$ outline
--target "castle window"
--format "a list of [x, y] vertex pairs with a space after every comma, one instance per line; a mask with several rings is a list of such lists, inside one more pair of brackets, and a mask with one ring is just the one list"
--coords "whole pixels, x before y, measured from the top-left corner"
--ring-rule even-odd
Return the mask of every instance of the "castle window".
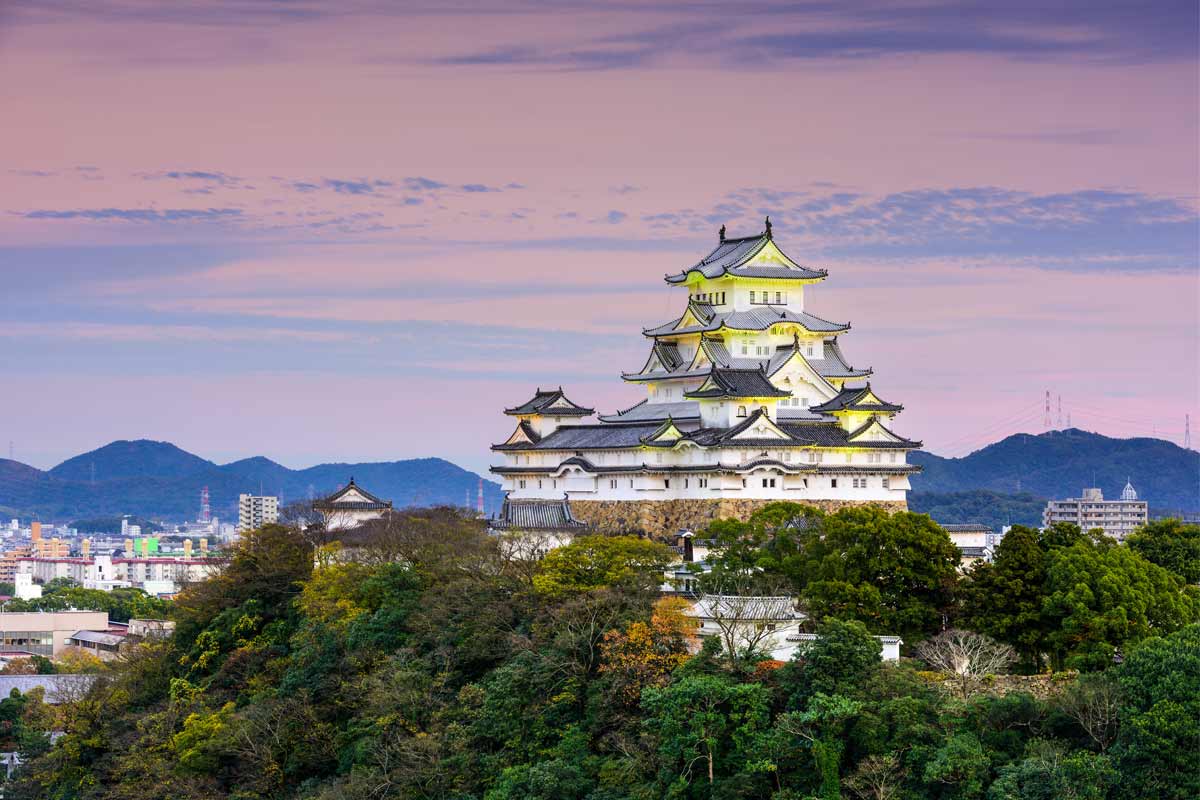
[[831, 478], [830, 483], [831, 488], [837, 488], [838, 484], [838, 482], [836, 478]]
[[543, 487], [543, 481], [539, 479], [538, 482], [538, 489], [542, 489]]
[[889, 461], [892, 463], [896, 463], [897, 459], [897, 454], [894, 452], [890, 453], [889, 454]]
[[785, 301], [782, 292], [776, 291], [775, 296], [776, 304], [781, 304]]
[[747, 411], [745, 406], [738, 406], [737, 417], [743, 417], [743, 418], [747, 416]]
[[888, 477], [882, 477], [882, 488], [886, 489], [890, 489], [890, 481]]
[[684, 486], [685, 489], [689, 487], [689, 481], [686, 477], [685, 479]]
[[751, 292], [750, 290], [750, 302], [755, 304], [756, 300], [756, 292], [752, 290]]
[[610, 487], [610, 489], [616, 489], [617, 487], [617, 480], [615, 479], [610, 479], [609, 483]]
[[670, 487], [670, 479], [664, 479], [664, 488], [669, 489]]
[[518, 485], [520, 489], [522, 489], [526, 488], [526, 480], [522, 479], [518, 481]]

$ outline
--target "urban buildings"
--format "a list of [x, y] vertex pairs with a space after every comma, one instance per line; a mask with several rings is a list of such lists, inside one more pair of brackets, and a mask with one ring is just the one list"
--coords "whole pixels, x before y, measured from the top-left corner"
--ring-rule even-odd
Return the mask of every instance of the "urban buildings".
[[906, 462], [906, 454], [921, 445], [892, 431], [892, 422], [903, 407], [882, 397], [868, 380], [873, 370], [851, 366], [840, 347], [851, 325], [827, 320], [809, 312], [805, 289], [826, 279], [826, 271], [800, 265], [776, 245], [769, 218], [764, 233], [728, 240], [722, 227], [716, 248], [697, 263], [666, 278], [667, 285], [687, 290], [687, 303], [678, 318], [642, 330], [650, 350], [642, 367], [621, 377], [644, 390], [646, 398], [627, 409], [592, 420], [595, 411], [568, 398], [562, 389], [537, 390], [530, 399], [505, 411], [517, 423], [509, 438], [492, 447], [504, 460], [491, 471], [501, 476], [511, 502], [568, 499], [574, 517], [600, 529], [637, 529], [662, 536], [681, 528], [698, 529], [716, 517], [743, 517], [769, 501], [792, 500], [834, 509], [864, 502], [905, 509], [909, 475], [920, 469]]
[[19, 574], [30, 574], [34, 581], [43, 584], [57, 578], [68, 578], [85, 587], [106, 590], [127, 586], [141, 589], [150, 594], [174, 594], [181, 585], [205, 580], [220, 569], [221, 562], [212, 558], [161, 557], [115, 558], [109, 555], [97, 555], [90, 558], [73, 557], [61, 558], [48, 558], [30, 557], [19, 559], [17, 569]]
[[1080, 498], [1049, 501], [1043, 513], [1043, 525], [1048, 526], [1060, 522], [1073, 523], [1085, 531], [1099, 528], [1106, 535], [1120, 540], [1148, 522], [1148, 505], [1146, 501], [1140, 500], [1134, 487], [1127, 481], [1119, 500], [1105, 500], [1100, 488], [1085, 488]]
[[237, 531], [252, 530], [278, 521], [278, 498], [274, 496], [258, 496], [247, 494], [239, 494]]

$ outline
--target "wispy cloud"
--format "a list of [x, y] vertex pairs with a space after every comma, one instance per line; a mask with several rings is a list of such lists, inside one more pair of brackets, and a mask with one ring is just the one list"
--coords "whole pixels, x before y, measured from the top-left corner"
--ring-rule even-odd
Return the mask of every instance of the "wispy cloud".
[[242, 209], [230, 208], [185, 209], [150, 209], [98, 208], [96, 209], [82, 209], [60, 210], [43, 209], [15, 212], [10, 212], [27, 219], [52, 220], [74, 220], [135, 222], [226, 221], [239, 219], [243, 213]]

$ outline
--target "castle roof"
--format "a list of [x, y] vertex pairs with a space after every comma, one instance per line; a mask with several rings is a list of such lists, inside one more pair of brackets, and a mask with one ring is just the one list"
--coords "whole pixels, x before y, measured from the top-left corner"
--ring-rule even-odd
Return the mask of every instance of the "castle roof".
[[729, 398], [789, 397], [790, 393], [776, 388], [770, 381], [762, 366], [751, 369], [740, 369], [713, 367], [708, 374], [708, 378], [698, 389], [685, 393], [685, 397], [694, 399]]
[[902, 411], [903, 406], [883, 401], [874, 394], [868, 382], [865, 386], [844, 388], [833, 398], [817, 406], [812, 406], [810, 410], [815, 412], [830, 413], [846, 410], [880, 412], [889, 413]]
[[505, 409], [505, 414], [512, 415], [532, 415], [573, 416], [589, 416], [594, 413], [594, 409], [586, 408], [575, 404], [566, 397], [561, 387], [554, 390], [545, 391], [537, 389], [534, 396], [524, 403], [512, 408]]
[[[774, 375], [791, 357], [799, 348], [798, 343], [778, 346], [766, 364], [761, 358], [738, 357], [732, 356], [720, 338], [706, 336], [701, 339], [699, 348], [713, 365], [738, 369], [752, 369], [763, 365], [768, 376]], [[680, 367], [670, 368], [662, 357], [657, 355], [660, 347], [669, 346], [674, 354], [678, 356], [678, 348], [656, 339], [650, 356], [640, 372], [622, 374], [623, 379], [634, 382], [672, 378], [700, 377], [708, 374], [710, 368], [706, 366], [698, 369], [685, 364]], [[873, 374], [871, 369], [856, 369], [846, 362], [835, 337], [823, 341], [823, 358], [802, 356], [817, 374], [826, 379], [842, 379], [864, 377]]]
[[379, 510], [391, 509], [392, 505], [391, 501], [385, 501], [357, 485], [352, 476], [348, 484], [329, 496], [313, 502], [313, 509], [319, 511]]
[[[666, 276], [665, 280], [670, 284], [678, 284], [686, 282], [690, 274], [697, 273], [708, 279], [715, 279], [727, 274], [737, 277], [783, 279], [816, 280], [825, 278], [829, 272], [823, 269], [814, 269], [800, 265], [784, 254], [774, 243], [769, 218], [766, 229], [763, 233], [748, 237], [728, 239], [722, 233], [717, 247], [697, 263], [679, 273]], [[770, 259], [759, 259], [759, 263], [750, 264], [767, 250]]]
[[[834, 333], [849, 330], [849, 323], [839, 323], [826, 320], [804, 311], [796, 311], [781, 306], [767, 305], [741, 311], [717, 312], [707, 305], [692, 303], [684, 315], [670, 322], [642, 331], [647, 336], [664, 336], [712, 332], [725, 328], [734, 330], [763, 331], [778, 323], [796, 323], [806, 330], [815, 333]], [[695, 324], [679, 325], [690, 313]]]

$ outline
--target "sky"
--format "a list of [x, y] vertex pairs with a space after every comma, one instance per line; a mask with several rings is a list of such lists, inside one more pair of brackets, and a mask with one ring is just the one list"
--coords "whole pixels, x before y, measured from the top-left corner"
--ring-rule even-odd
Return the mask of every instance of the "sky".
[[841, 343], [851, 363], [874, 368], [873, 388], [906, 408], [895, 427], [939, 454], [959, 456], [1015, 431], [1044, 431], [1044, 392], [1052, 392], [1051, 427], [1070, 424], [1114, 436], [1155, 435], [1181, 443], [1185, 414], [1200, 425], [1197, 3], [992, 0], [973, 2], [408, 2], [6, 0], [0, 6], [0, 431], [16, 459], [43, 468], [117, 438], [160, 438], [219, 462], [263, 454], [289, 466], [439, 456], [480, 471], [513, 426], [501, 409], [525, 401], [535, 388], [562, 385], [573, 400], [609, 413], [645, 396], [618, 375], [641, 367], [649, 347], [640, 330], [678, 317], [687, 294], [661, 281], [709, 252], [723, 223], [732, 236], [758, 233], [769, 213], [777, 242], [797, 262], [829, 270], [829, 279], [805, 293], [809, 311], [853, 326]]

